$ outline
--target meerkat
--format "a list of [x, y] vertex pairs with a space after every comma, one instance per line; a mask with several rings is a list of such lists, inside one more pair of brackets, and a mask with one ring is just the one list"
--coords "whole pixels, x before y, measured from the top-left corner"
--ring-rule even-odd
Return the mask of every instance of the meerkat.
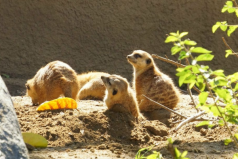
[[49, 63], [45, 66], [40, 69], [33, 78], [28, 80], [26, 84], [27, 94], [27, 95], [31, 97], [33, 105], [37, 105], [43, 103], [43, 102], [52, 100], [57, 98], [61, 95], [72, 98], [76, 100], [77, 94], [79, 90], [79, 87], [77, 77], [77, 73], [67, 64], [63, 62], [59, 61], [54, 61]]
[[124, 78], [118, 75], [111, 75], [109, 76], [102, 76], [101, 78], [106, 88], [106, 92], [105, 94], [104, 101], [108, 108], [110, 110], [118, 112], [128, 113], [132, 114], [135, 118], [137, 118], [141, 116], [139, 112], [137, 100], [136, 99], [134, 90], [130, 87], [128, 81]]
[[84, 73], [80, 74], [77, 76], [79, 85], [79, 90], [77, 99], [82, 100], [86, 99], [103, 100], [105, 93], [106, 88], [105, 87], [101, 79], [101, 76], [109, 76], [110, 74], [102, 72], [87, 72], [89, 73]]
[[145, 98], [143, 95], [144, 95], [153, 100], [162, 104], [167, 107], [172, 109], [176, 107], [179, 101], [180, 97], [180, 92], [178, 88], [176, 88], [171, 78], [160, 71], [154, 62], [152, 56], [148, 53], [142, 50], [135, 50], [132, 54], [128, 55], [127, 58], [128, 62], [132, 65], [134, 69], [133, 78], [133, 86], [136, 92], [136, 96], [138, 101], [140, 111], [149, 112], [157, 109], [161, 109], [161, 107]]

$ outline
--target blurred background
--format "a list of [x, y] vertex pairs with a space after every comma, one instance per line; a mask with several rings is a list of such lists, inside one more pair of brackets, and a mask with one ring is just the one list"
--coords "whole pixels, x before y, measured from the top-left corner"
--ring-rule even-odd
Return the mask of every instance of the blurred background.
[[[136, 49], [144, 50], [152, 54], [157, 54], [164, 57], [165, 55], [172, 60], [177, 60], [177, 56], [172, 56], [170, 50], [173, 44], [165, 44], [166, 34], [179, 30], [181, 32], [186, 31], [190, 33], [186, 37], [196, 41], [198, 45], [214, 52], [215, 56], [213, 61], [209, 63], [210, 67], [215, 70], [219, 68], [224, 69], [226, 74], [230, 74], [237, 71], [238, 65], [238, 60], [233, 55], [225, 59], [225, 52], [226, 48], [222, 40], [223, 35], [233, 50], [238, 51], [237, 42], [238, 32], [233, 33], [229, 39], [225, 32], [218, 30], [214, 35], [211, 30], [212, 26], [218, 21], [223, 21], [227, 20], [229, 24], [238, 24], [236, 14], [220, 13], [225, 1], [219, 0], [182, 0], [178, 1], [152, 0], [102, 0], [98, 1], [78, 0], [33, 0], [29, 1], [9, 0], [0, 0], [0, 72], [10, 91], [11, 95], [24, 95], [25, 91], [25, 83], [27, 79], [32, 78], [41, 67], [54, 60], [60, 60], [70, 65], [76, 72], [80, 73], [88, 71], [101, 71], [124, 76], [130, 81], [132, 80], [132, 66], [126, 61], [126, 56]], [[176, 67], [160, 60], [155, 60], [161, 71], [171, 76], [177, 85]]]

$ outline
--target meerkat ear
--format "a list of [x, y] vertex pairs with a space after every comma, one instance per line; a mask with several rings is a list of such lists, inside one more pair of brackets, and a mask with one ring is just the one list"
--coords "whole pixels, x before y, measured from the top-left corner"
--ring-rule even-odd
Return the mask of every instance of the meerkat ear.
[[151, 63], [151, 59], [147, 59], [146, 62], [146, 64], [150, 64]]
[[25, 85], [28, 90], [30, 90], [30, 88], [29, 84], [27, 84]]
[[117, 94], [117, 90], [114, 89], [113, 91], [113, 95], [116, 95]]

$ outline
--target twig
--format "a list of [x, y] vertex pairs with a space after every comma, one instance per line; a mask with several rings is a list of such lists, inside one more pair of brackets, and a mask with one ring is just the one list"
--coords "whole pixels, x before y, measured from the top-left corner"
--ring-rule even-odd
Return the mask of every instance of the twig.
[[164, 105], [157, 102], [151, 99], [144, 95], [143, 94], [144, 97], [153, 102], [159, 105], [163, 108], [173, 113], [178, 115], [183, 118], [187, 118], [187, 117], [182, 115], [171, 109], [165, 106]]
[[204, 114], [205, 112], [206, 111], [202, 111], [200, 112], [194, 116], [190, 117], [183, 121], [176, 127], [175, 131], [179, 131], [177, 130], [179, 129], [185, 124], [191, 121], [192, 121], [198, 117]]
[[234, 3], [237, 8], [238, 6], [238, 5], [235, 0], [232, 0]]
[[198, 113], [200, 111], [196, 108], [196, 104], [192, 95], [192, 93], [190, 89], [189, 88], [189, 84], [187, 84], [187, 90], [193, 103], [193, 107], [197, 110]]
[[[213, 121], [215, 120], [204, 118], [196, 118], [191, 121], [189, 122], [196, 121]], [[183, 120], [178, 120], [180, 121], [170, 122], [173, 124], [179, 123], [185, 121]]]
[[[228, 49], [232, 50], [233, 53], [235, 53], [234, 49], [233, 51], [232, 49], [228, 44], [223, 36], [222, 39], [224, 43]], [[237, 54], [233, 54], [237, 57], [238, 59], [238, 55]]]
[[155, 54], [152, 54], [152, 57], [155, 58], [159, 59], [163, 61], [174, 65], [178, 67], [182, 67], [182, 68], [187, 66], [182, 64], [181, 64], [172, 60], [164, 58]]

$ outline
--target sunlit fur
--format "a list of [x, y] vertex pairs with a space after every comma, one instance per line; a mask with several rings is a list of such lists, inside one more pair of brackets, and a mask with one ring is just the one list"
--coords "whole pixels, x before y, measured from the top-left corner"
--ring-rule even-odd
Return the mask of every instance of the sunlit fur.
[[176, 107], [179, 101], [180, 95], [180, 91], [175, 87], [173, 82], [171, 78], [168, 76], [162, 73], [155, 64], [153, 59], [151, 55], [148, 53], [142, 50], [135, 50], [132, 54], [128, 55], [127, 58], [128, 62], [133, 66], [134, 70], [133, 76], [134, 76], [133, 82], [133, 86], [136, 92], [136, 96], [138, 101], [140, 111], [152, 111], [156, 109], [160, 109], [160, 106], [150, 101], [143, 96], [144, 95], [145, 95], [153, 100], [162, 104], [172, 109]]
[[57, 98], [61, 95], [75, 99], [76, 99], [77, 94], [79, 89], [78, 85], [77, 76], [76, 72], [67, 64], [63, 62], [59, 61], [54, 61], [49, 63], [45, 66], [40, 69], [33, 78], [27, 81], [26, 85], [27, 91], [27, 95], [31, 97], [32, 99], [33, 105], [37, 105], [42, 103], [45, 101], [49, 101]]
[[92, 99], [103, 100], [105, 93], [106, 88], [105, 87], [101, 79], [101, 76], [109, 76], [109, 74], [108, 73], [100, 72], [86, 72], [88, 73], [84, 73], [80, 74], [77, 76], [79, 85], [79, 90], [80, 88], [77, 99], [83, 100], [84, 99]]
[[104, 100], [104, 101], [108, 108], [110, 110], [118, 112], [123, 112], [132, 114], [133, 116], [137, 118], [140, 116], [141, 116], [139, 112], [138, 105], [136, 99], [134, 90], [129, 86], [128, 81], [124, 78], [118, 75], [112, 75], [110, 76], [103, 76], [101, 77], [103, 82], [106, 87], [106, 94]]

